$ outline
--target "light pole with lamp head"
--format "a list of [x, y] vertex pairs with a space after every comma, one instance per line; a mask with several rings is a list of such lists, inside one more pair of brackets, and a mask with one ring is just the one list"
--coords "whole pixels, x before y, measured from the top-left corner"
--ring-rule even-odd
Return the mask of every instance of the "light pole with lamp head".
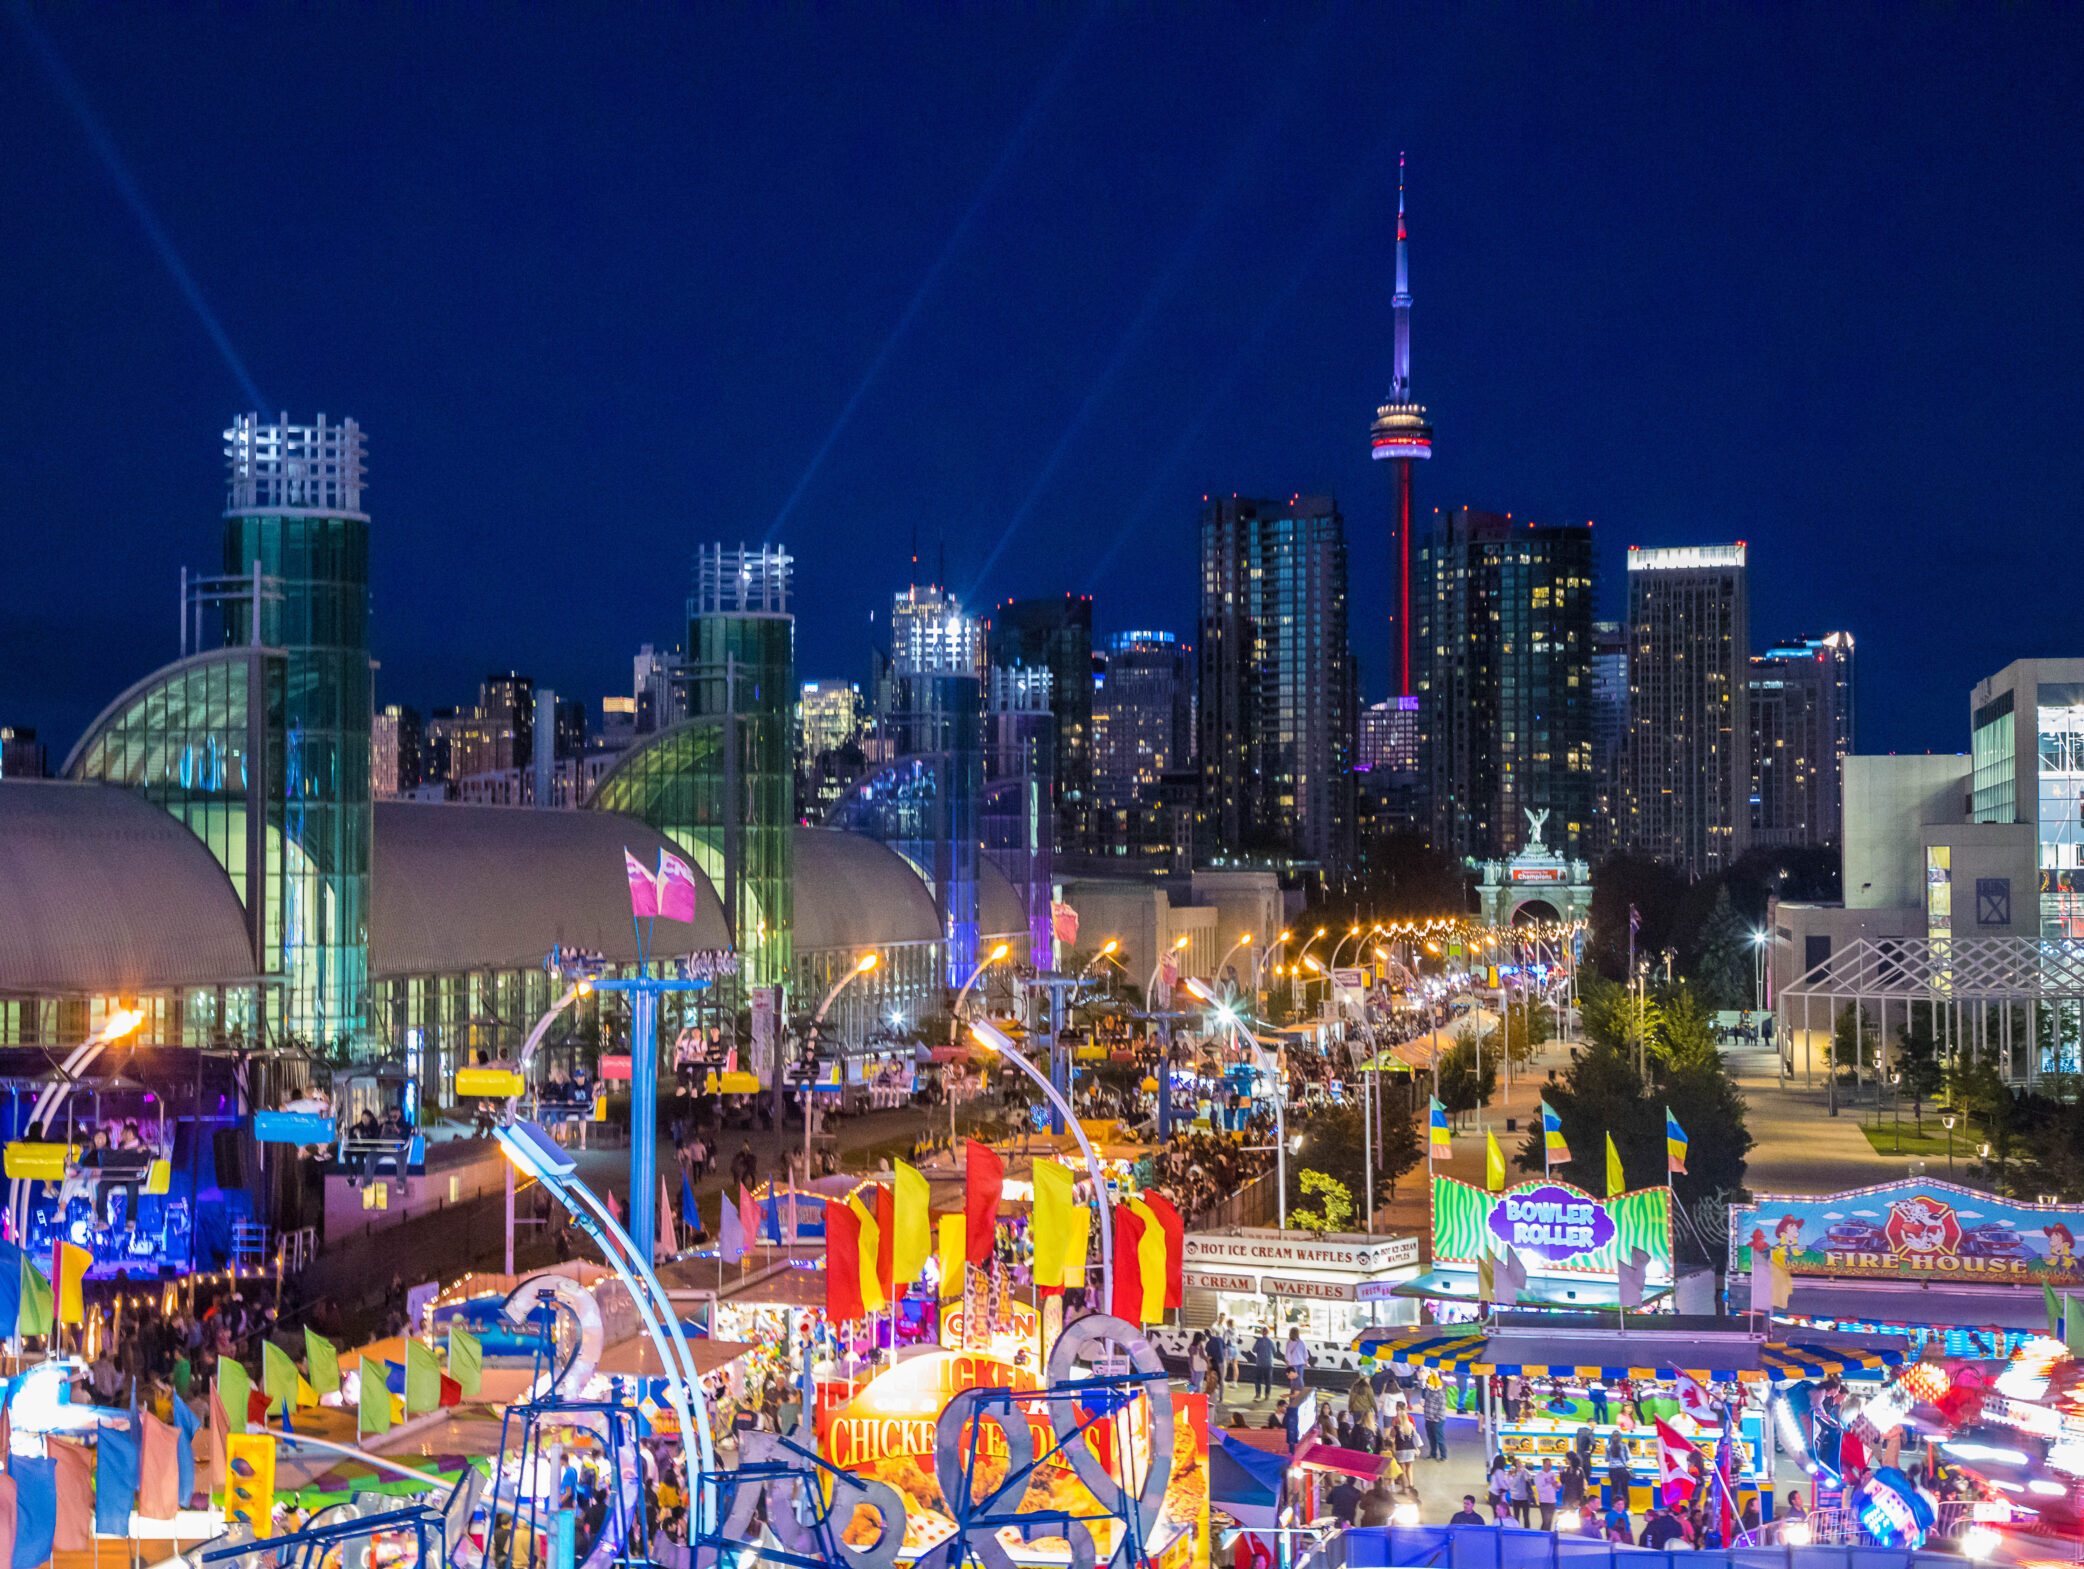
[[818, 1031], [827, 1013], [840, 992], [853, 980], [872, 971], [877, 966], [878, 957], [873, 951], [861, 956], [831, 987], [817, 1009], [807, 1032], [811, 1055], [803, 1090], [804, 1138], [804, 1181], [807, 1187], [813, 1177], [812, 1158], [813, 1109], [815, 1104], [816, 1054]]
[[1956, 1113], [1950, 1112], [1943, 1115], [1941, 1119], [1947, 1131], [1947, 1149], [1950, 1178], [1953, 1173], [1953, 1163], [1952, 1134], [1957, 1122], [1958, 1118]]
[[1182, 934], [1168, 949], [1161, 952], [1150, 974], [1145, 990], [1145, 1005], [1147, 1013], [1154, 1011], [1152, 998], [1159, 975], [1167, 955], [1182, 952], [1188, 947], [1191, 940], [1190, 935]]
[[[1286, 1088], [1276, 1055], [1273, 1065], [1262, 1068], [1273, 1082], [1273, 1097], [1276, 1116], [1276, 1130], [1278, 1229], [1286, 1231], [1285, 1157], [1287, 1152], [1287, 1137], [1285, 1131], [1285, 1110]], [[1187, 990], [1199, 1000], [1217, 1011], [1219, 1020], [1235, 1031], [1239, 1023], [1235, 1010], [1220, 1002], [1211, 989], [1195, 978], [1189, 978], [1184, 984]], [[1255, 1054], [1261, 1050], [1254, 1041]]]
[[1059, 1091], [1016, 1047], [1009, 1037], [990, 1023], [980, 1020], [968, 1026], [972, 1040], [1023, 1072], [1040, 1089], [1077, 1140], [1094, 1190], [1095, 1218], [1100, 1235], [1102, 1258], [1102, 1301], [1112, 1303], [1113, 1252], [1111, 1220], [1104, 1174], [1089, 1138]]
[[1104, 962], [1113, 960], [1120, 944], [1117, 939], [1109, 939], [1079, 973], [1082, 977]]
[[[961, 1026], [960, 1013], [968, 993], [988, 966], [1007, 956], [1010, 950], [1008, 944], [1000, 943], [986, 956], [978, 962], [964, 982], [951, 1009], [950, 1047], [959, 1043]], [[948, 1092], [950, 1140], [949, 1148], [951, 1167], [954, 1163], [957, 1134], [955, 1102], [951, 1086]]]

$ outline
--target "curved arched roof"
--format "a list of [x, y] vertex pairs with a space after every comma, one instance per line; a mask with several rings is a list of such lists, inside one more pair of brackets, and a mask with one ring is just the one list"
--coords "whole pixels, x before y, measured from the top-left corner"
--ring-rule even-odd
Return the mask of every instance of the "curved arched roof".
[[1028, 935], [1028, 924], [1024, 904], [1010, 879], [987, 855], [980, 855], [978, 896], [979, 936], [999, 938]]
[[794, 946], [797, 951], [837, 948], [861, 949], [882, 944], [937, 941], [943, 934], [931, 894], [909, 863], [894, 850], [870, 838], [833, 829], [798, 826], [794, 833]]
[[[617, 963], [636, 962], [637, 948], [621, 851], [625, 848], [651, 869], [668, 841], [637, 819], [617, 814], [380, 800], [375, 806], [371, 888], [371, 975], [377, 978], [481, 969], [533, 968], [555, 943], [594, 951]], [[719, 898], [697, 868], [698, 919], [694, 925], [659, 921], [652, 947], [665, 955], [731, 945]]]
[[255, 970], [243, 909], [228, 877], [202, 841], [169, 814], [127, 790], [103, 785], [49, 781], [0, 782], [0, 990], [59, 995], [107, 995], [251, 981]]

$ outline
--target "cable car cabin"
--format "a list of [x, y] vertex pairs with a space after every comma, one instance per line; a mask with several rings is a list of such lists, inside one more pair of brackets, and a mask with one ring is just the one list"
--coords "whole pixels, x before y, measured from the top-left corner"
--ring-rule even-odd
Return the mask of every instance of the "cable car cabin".
[[405, 1067], [391, 1063], [338, 1069], [334, 1074], [333, 1097], [337, 1131], [326, 1175], [348, 1177], [354, 1185], [378, 1178], [403, 1179], [425, 1173], [425, 1141], [419, 1130], [419, 1089], [416, 1077]]

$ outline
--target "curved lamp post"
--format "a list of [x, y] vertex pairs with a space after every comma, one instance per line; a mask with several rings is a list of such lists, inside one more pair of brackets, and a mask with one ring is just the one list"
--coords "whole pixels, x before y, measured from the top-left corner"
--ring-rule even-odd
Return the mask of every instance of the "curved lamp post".
[[[878, 965], [878, 955], [872, 951], [862, 955], [831, 987], [821, 1002], [808, 1028], [808, 1036], [814, 1055], [818, 1031], [829, 1009], [842, 990], [855, 979], [872, 971]], [[812, 1149], [813, 1111], [815, 1092], [815, 1069], [811, 1077], [805, 1080], [803, 1089], [804, 1139], [803, 1163], [806, 1186], [810, 1182], [812, 1173]]]
[[1357, 922], [1335, 943], [1329, 967], [1335, 969], [1339, 962], [1339, 956], [1347, 942], [1360, 938], [1363, 933], [1363, 929]]
[[973, 1040], [1023, 1072], [1043, 1092], [1074, 1135], [1082, 1153], [1094, 1191], [1096, 1220], [1101, 1239], [1103, 1300], [1112, 1303], [1113, 1253], [1111, 1220], [1104, 1174], [1088, 1137], [1061, 1094], [1015, 1046], [1011, 1039], [989, 1022], [974, 1020], [968, 1028]]
[[1119, 940], [1110, 938], [1080, 972], [1081, 979], [1102, 963], [1113, 959], [1119, 947]]
[[1190, 943], [1191, 937], [1183, 934], [1172, 944], [1171, 948], [1160, 954], [1158, 961], [1154, 965], [1144, 991], [1146, 1011], [1150, 1011], [1151, 999], [1166, 954], [1184, 951]]
[[[959, 1043], [961, 1026], [960, 1012], [968, 993], [988, 966], [1006, 957], [1010, 951], [1008, 944], [1000, 943], [984, 958], [978, 962], [959, 990], [951, 1011], [950, 1046]], [[951, 1167], [954, 1161], [955, 1143], [957, 1135], [955, 1102], [952, 1093], [948, 1094]]]

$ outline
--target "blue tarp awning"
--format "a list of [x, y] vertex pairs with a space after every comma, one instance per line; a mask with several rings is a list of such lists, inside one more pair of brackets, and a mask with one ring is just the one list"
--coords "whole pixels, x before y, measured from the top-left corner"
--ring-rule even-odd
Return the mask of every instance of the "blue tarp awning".
[[1279, 1456], [1223, 1437], [1221, 1428], [1211, 1434], [1210, 1469], [1210, 1505], [1249, 1529], [1272, 1529], [1275, 1525], [1286, 1462]]

